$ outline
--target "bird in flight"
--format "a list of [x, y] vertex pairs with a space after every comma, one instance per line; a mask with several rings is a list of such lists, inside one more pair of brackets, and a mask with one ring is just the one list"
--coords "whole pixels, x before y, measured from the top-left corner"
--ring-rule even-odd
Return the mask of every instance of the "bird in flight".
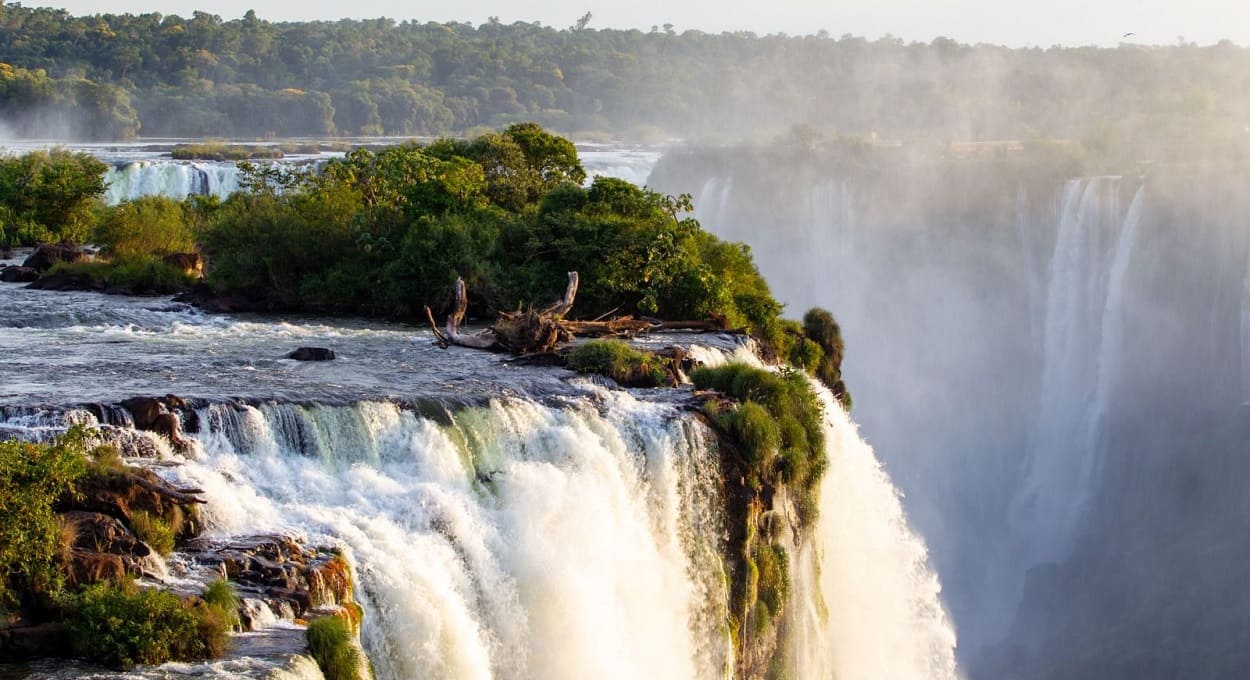
[[1126, 38], [1131, 37], [1136, 35], [1136, 34], [1132, 32], [1128, 32], [1123, 35], [1123, 38]]

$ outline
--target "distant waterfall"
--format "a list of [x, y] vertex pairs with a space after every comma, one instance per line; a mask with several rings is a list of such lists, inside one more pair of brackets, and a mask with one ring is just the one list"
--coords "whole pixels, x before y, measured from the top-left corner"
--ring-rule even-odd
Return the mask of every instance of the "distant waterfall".
[[715, 231], [726, 222], [729, 215], [728, 205], [733, 189], [733, 176], [728, 177], [712, 177], [705, 182], [700, 192], [695, 198], [695, 217], [703, 224], [704, 228]]
[[239, 171], [235, 163], [162, 161], [137, 161], [110, 168], [105, 175], [105, 201], [111, 205], [143, 196], [158, 195], [181, 201], [191, 195], [211, 195], [223, 199], [239, 189]]
[[810, 194], [810, 227], [807, 240], [814, 250], [810, 254], [822, 262], [848, 262], [853, 254], [855, 239], [855, 215], [848, 180], [829, 179], [814, 184]]
[[1243, 288], [1241, 298], [1241, 316], [1240, 321], [1241, 337], [1242, 385], [1243, 405], [1250, 406], [1250, 256], [1248, 256], [1243, 281]]
[[1119, 200], [1120, 178], [1108, 177], [1069, 181], [1064, 189], [1047, 289], [1043, 337], [1043, 357], [1039, 411], [1020, 489], [1011, 509], [1013, 523], [1027, 544], [1022, 557], [1026, 566], [1065, 558], [1092, 496], [1098, 462], [1100, 427], [1114, 383], [1117, 357], [1122, 340], [1121, 322], [1124, 280], [1134, 248], [1146, 190], [1139, 188], [1126, 214], [1121, 212]]

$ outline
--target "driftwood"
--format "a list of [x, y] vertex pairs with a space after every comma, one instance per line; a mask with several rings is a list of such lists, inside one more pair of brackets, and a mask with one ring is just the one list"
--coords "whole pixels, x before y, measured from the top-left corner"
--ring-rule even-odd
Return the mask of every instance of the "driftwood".
[[439, 328], [429, 306], [425, 307], [427, 318], [438, 343], [443, 348], [453, 345], [493, 351], [505, 351], [525, 356], [553, 353], [562, 344], [569, 342], [574, 337], [626, 337], [654, 331], [670, 330], [719, 331], [727, 330], [724, 318], [705, 321], [667, 321], [629, 316], [607, 319], [602, 316], [592, 321], [571, 321], [564, 318], [574, 305], [579, 283], [578, 272], [569, 272], [566, 290], [561, 299], [540, 310], [531, 309], [521, 312], [500, 312], [492, 326], [473, 334], [460, 331], [467, 307], [467, 286], [459, 277], [455, 285], [455, 304], [443, 329]]

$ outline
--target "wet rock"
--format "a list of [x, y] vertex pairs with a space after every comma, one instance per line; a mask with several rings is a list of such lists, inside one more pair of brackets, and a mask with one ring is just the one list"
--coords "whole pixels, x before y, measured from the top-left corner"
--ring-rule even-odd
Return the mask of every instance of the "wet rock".
[[27, 283], [37, 281], [40, 277], [39, 271], [31, 267], [19, 266], [8, 266], [0, 270], [0, 281], [8, 283]]
[[[124, 400], [120, 404], [131, 413], [134, 425], [138, 429], [152, 432], [162, 435], [179, 451], [186, 452], [190, 447], [190, 443], [182, 435], [182, 424], [180, 416], [173, 411], [190, 411], [189, 405], [184, 400], [173, 395], [168, 395], [162, 398], [150, 397], [137, 397]], [[195, 422], [198, 428], [198, 417]]]
[[13, 259], [14, 253], [11, 249], [7, 248], [0, 247], [0, 260], [6, 260]]
[[120, 555], [90, 551], [73, 550], [69, 560], [65, 566], [67, 581], [70, 586], [78, 586], [106, 581], [114, 583], [122, 583], [129, 576], [138, 576], [142, 574], [137, 562]]
[[61, 262], [72, 263], [81, 262], [89, 259], [89, 253], [84, 249], [78, 246], [70, 244], [49, 244], [39, 246], [35, 252], [25, 260], [22, 266], [32, 268], [42, 273], [50, 269], [56, 264]]
[[66, 625], [58, 623], [44, 623], [36, 625], [21, 622], [13, 626], [0, 626], [0, 659], [24, 659], [42, 657], [61, 656], [64, 650], [70, 648], [71, 642]]
[[312, 609], [337, 606], [352, 602], [352, 580], [349, 566], [343, 557], [328, 550], [306, 548], [290, 538], [279, 536], [260, 536], [234, 541], [226, 545], [214, 545], [204, 541], [191, 542], [184, 550], [198, 561], [216, 568], [223, 576], [233, 582], [243, 596], [265, 601], [273, 611], [290, 611], [293, 617], [299, 618]]
[[79, 550], [130, 556], [138, 558], [146, 557], [151, 553], [151, 549], [139, 539], [117, 518], [97, 512], [81, 511], [69, 511], [61, 515], [62, 521], [72, 528], [75, 534], [73, 549]]
[[331, 350], [327, 348], [309, 347], [301, 347], [287, 355], [288, 358], [300, 361], [324, 361], [336, 359], [335, 353]]
[[90, 275], [81, 274], [55, 273], [57, 274], [43, 274], [29, 285], [30, 289], [62, 292], [67, 291], [104, 291], [103, 283], [94, 279]]
[[163, 262], [180, 269], [186, 274], [197, 279], [203, 279], [203, 274], [204, 264], [202, 256], [197, 253], [175, 253], [164, 256]]

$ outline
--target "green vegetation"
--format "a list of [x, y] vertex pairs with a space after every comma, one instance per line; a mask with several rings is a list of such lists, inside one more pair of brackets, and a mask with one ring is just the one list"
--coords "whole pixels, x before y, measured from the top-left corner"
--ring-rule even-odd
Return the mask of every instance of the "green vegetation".
[[239, 596], [229, 581], [222, 579], [217, 579], [207, 586], [201, 596], [205, 604], [211, 609], [215, 611], [217, 616], [223, 621], [228, 629], [233, 630], [240, 629], [242, 624], [239, 612], [241, 605]]
[[130, 528], [137, 538], [145, 543], [162, 556], [166, 556], [173, 552], [175, 544], [175, 536], [174, 532], [168, 523], [160, 518], [143, 511], [136, 511], [131, 514], [129, 521]]
[[195, 661], [220, 656], [227, 648], [229, 624], [218, 609], [197, 598], [184, 599], [168, 591], [140, 588], [131, 582], [120, 585], [102, 583], [86, 586], [76, 594], [65, 598], [66, 623], [79, 652], [93, 662], [124, 670], [139, 664], [157, 664], [169, 661]]
[[87, 458], [82, 454], [85, 432], [75, 428], [50, 444], [35, 444], [13, 440], [0, 442], [0, 610], [20, 605], [25, 596], [36, 595], [51, 597], [59, 593], [63, 583], [54, 557], [65, 552], [65, 530], [57, 523], [52, 506], [58, 498], [73, 491], [75, 481], [87, 472]]
[[582, 373], [596, 373], [609, 377], [622, 386], [639, 387], [660, 387], [668, 384], [669, 378], [662, 365], [664, 360], [650, 353], [637, 350], [620, 340], [591, 340], [574, 347], [568, 357], [568, 367]]
[[181, 268], [149, 256], [133, 256], [112, 259], [73, 263], [58, 263], [49, 271], [49, 275], [62, 275], [75, 279], [79, 288], [123, 292], [127, 294], [144, 295], [173, 294], [184, 290], [195, 281]]
[[471, 292], [469, 315], [483, 316], [529, 304], [544, 304], [562, 295], [568, 270], [582, 274], [576, 313], [588, 318], [612, 311], [682, 318], [724, 317], [730, 325], [761, 329], [775, 323], [782, 307], [771, 296], [745, 245], [720, 242], [691, 218], [689, 197], [663, 196], [615, 179], [597, 178], [588, 188], [578, 184], [586, 177], [571, 143], [532, 124], [520, 124], [470, 141], [441, 139], [425, 147], [410, 144], [379, 150], [357, 149], [316, 176], [253, 168], [248, 191], [229, 198], [205, 224], [200, 240], [213, 269], [208, 282], [218, 294], [249, 299], [262, 309], [412, 316], [427, 302], [438, 308], [449, 302], [456, 276], [464, 277]]
[[41, 242], [73, 241], [82, 242], [88, 234], [92, 221], [92, 208], [105, 189], [103, 175], [107, 168], [105, 164], [84, 153], [74, 153], [59, 148], [48, 151], [37, 151], [18, 156], [0, 156], [0, 247], [26, 246]]
[[127, 201], [113, 207], [100, 210], [101, 214], [92, 234], [92, 242], [102, 247], [104, 254], [114, 257], [131, 257], [143, 255], [163, 256], [178, 253], [189, 253], [195, 251], [195, 237], [189, 212], [195, 208], [183, 203], [161, 196], [146, 196]]
[[747, 466], [748, 485], [755, 489], [783, 484], [793, 491], [801, 519], [805, 524], [815, 517], [817, 510], [818, 486], [828, 464], [824, 448], [823, 407], [805, 376], [795, 370], [784, 370], [779, 373], [734, 363], [715, 368], [698, 368], [690, 376], [697, 388], [716, 390], [738, 401], [736, 408], [709, 402], [704, 412], [716, 426], [731, 437]]
[[306, 638], [309, 652], [317, 662], [327, 680], [357, 680], [361, 677], [364, 666], [363, 660], [355, 643], [350, 623], [343, 618], [336, 616], [327, 616], [311, 621], [306, 629]]
[[827, 386], [848, 412], [852, 406], [852, 400], [841, 375], [841, 364], [845, 353], [845, 349], [840, 327], [830, 312], [819, 308], [813, 308], [804, 315], [803, 332], [806, 337], [805, 346], [815, 346], [801, 352], [807, 360], [805, 368]]
[[1010, 49], [993, 45], [964, 45], [940, 36], [929, 43], [907, 43], [897, 38], [759, 35], [745, 31], [715, 35], [658, 25], [649, 31], [598, 29], [593, 23], [564, 29], [531, 23], [424, 23], [384, 19], [273, 23], [251, 13], [228, 20], [210, 13], [71, 16], [63, 10], [7, 5], [0, 9], [0, 50], [8, 64], [0, 68], [0, 115], [22, 134], [49, 133], [45, 120], [64, 120], [78, 133], [95, 138], [126, 137], [141, 129], [145, 136], [439, 135], [532, 120], [563, 131], [606, 131], [638, 137], [745, 136], [805, 124], [826, 132], [903, 140], [1063, 138], [1102, 152], [1141, 149], [1141, 143], [1165, 138], [1175, 153], [1219, 149], [1218, 139], [1244, 149], [1244, 116], [1250, 97], [1243, 80], [1250, 67], [1250, 51], [1227, 42], [1207, 47], [1192, 45]]
[[234, 161], [272, 159], [279, 159], [285, 157], [282, 149], [276, 146], [252, 146], [217, 143], [191, 143], [177, 145], [169, 152], [172, 158], [180, 160], [199, 160]]

